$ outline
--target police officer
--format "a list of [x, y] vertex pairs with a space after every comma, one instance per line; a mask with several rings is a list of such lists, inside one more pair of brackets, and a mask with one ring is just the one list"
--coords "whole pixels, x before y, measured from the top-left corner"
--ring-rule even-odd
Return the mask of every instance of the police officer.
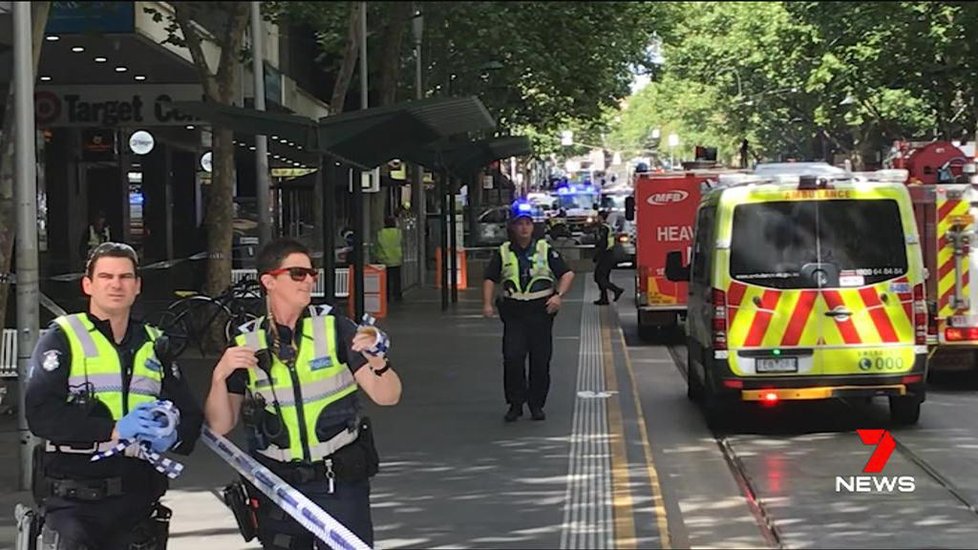
[[609, 305], [607, 293], [610, 289], [614, 295], [614, 301], [618, 301], [625, 290], [611, 282], [611, 274], [617, 262], [615, 256], [615, 233], [607, 222], [607, 211], [600, 211], [599, 216], [601, 221], [598, 227], [595, 246], [596, 252], [593, 260], [595, 264], [594, 281], [598, 285], [600, 297], [593, 304], [598, 305]]
[[[115, 448], [120, 440], [149, 442], [156, 453], [172, 451], [186, 456], [193, 449], [202, 423], [201, 411], [175, 363], [163, 364], [154, 352], [154, 343], [161, 335], [159, 329], [130, 318], [131, 308], [141, 288], [136, 252], [126, 244], [107, 242], [97, 246], [89, 256], [81, 286], [90, 299], [88, 312], [58, 317], [37, 343], [30, 361], [30, 375], [25, 396], [25, 414], [32, 433], [48, 441], [35, 450], [34, 497], [44, 510], [43, 547], [47, 549], [88, 549], [165, 548], [165, 527], [170, 512], [157, 503], [168, 487], [167, 478], [131, 447], [124, 452], [93, 462], [93, 455]], [[158, 400], [170, 400], [180, 413], [176, 431], [163, 432], [164, 421], [157, 418], [152, 409]]]
[[386, 217], [385, 222], [385, 227], [380, 230], [377, 235], [376, 252], [377, 260], [386, 266], [387, 284], [387, 301], [395, 300], [399, 302], [402, 300], [401, 285], [402, 245], [403, 237], [401, 229], [397, 227], [395, 217]]
[[[371, 327], [359, 327], [348, 318], [340, 317], [328, 306], [309, 306], [318, 270], [313, 269], [308, 248], [292, 239], [279, 239], [266, 245], [257, 256], [257, 269], [267, 300], [267, 315], [242, 326], [233, 346], [227, 349], [215, 367], [205, 410], [206, 421], [216, 433], [226, 434], [243, 418], [251, 455], [314, 502], [370, 546], [374, 542], [369, 500], [369, 478], [377, 472], [378, 459], [368, 418], [362, 417], [357, 389], [362, 389], [378, 405], [395, 405], [401, 397], [401, 381], [386, 359], [385, 346], [386, 336]], [[313, 536], [253, 486], [248, 491], [258, 502], [258, 536], [264, 548], [310, 549], [314, 543]]]
[[[560, 255], [545, 239], [533, 239], [532, 206], [519, 200], [512, 205], [509, 226], [510, 240], [500, 246], [491, 259], [486, 269], [483, 287], [483, 312], [485, 317], [492, 317], [495, 285], [502, 284], [504, 296], [496, 302], [504, 326], [503, 341], [505, 398], [510, 407], [503, 418], [509, 423], [523, 415], [524, 404], [528, 404], [532, 419], [545, 420], [544, 408], [550, 384], [549, 365], [552, 353], [552, 327], [554, 318], [562, 303], [562, 297], [569, 291], [574, 276]], [[528, 386], [525, 365], [529, 354], [529, 382]]]

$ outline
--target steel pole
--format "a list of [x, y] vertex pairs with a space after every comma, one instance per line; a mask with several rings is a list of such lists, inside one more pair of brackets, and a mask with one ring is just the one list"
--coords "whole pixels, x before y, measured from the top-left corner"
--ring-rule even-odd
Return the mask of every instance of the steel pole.
[[[360, 2], [359, 6], [360, 12], [360, 37], [360, 57], [359, 61], [361, 90], [361, 110], [369, 109], [368, 90], [369, 92], [368, 81], [367, 22], [368, 13], [367, 8], [367, 2]], [[362, 240], [365, 244], [363, 252], [363, 263], [367, 264], [370, 253], [369, 244], [372, 240], [371, 227], [371, 210], [365, 203], [362, 207], [363, 216], [359, 227], [362, 234]], [[362, 177], [358, 177], [356, 182], [358, 186], [362, 185]], [[362, 288], [358, 286], [358, 294], [362, 301]], [[366, 197], [361, 197], [360, 201], [366, 201]], [[376, 197], [370, 200], [378, 200]]]
[[[413, 187], [412, 200], [417, 218], [416, 246], [417, 250], [417, 279], [419, 288], [424, 286], [426, 275], [426, 245], [427, 219], [423, 175], [424, 168], [420, 165], [415, 165], [413, 172]], [[423, 17], [420, 11], [416, 11], [413, 26], [413, 31], [415, 43], [415, 96], [417, 100], [423, 99], [422, 64], [422, 51]]]
[[31, 2], [14, 2], [13, 9], [14, 102], [15, 116], [15, 195], [17, 203], [16, 248], [17, 280], [16, 278], [18, 399], [18, 426], [20, 449], [20, 466], [19, 485], [21, 490], [30, 490], [32, 455], [35, 439], [28, 427], [25, 411], [25, 393], [28, 376], [28, 365], [38, 337], [39, 314], [38, 307], [39, 299], [36, 176], [35, 132], [33, 99], [34, 83]]
[[[255, 135], [256, 188], [257, 210], [259, 237], [259, 248], [272, 240], [272, 236], [270, 202], [269, 198], [270, 190], [267, 135]], [[263, 61], [264, 57], [262, 23], [260, 11], [260, 2], [254, 0], [251, 4], [251, 32], [253, 56], [252, 66], [254, 81], [254, 108], [259, 111], [266, 110]]]

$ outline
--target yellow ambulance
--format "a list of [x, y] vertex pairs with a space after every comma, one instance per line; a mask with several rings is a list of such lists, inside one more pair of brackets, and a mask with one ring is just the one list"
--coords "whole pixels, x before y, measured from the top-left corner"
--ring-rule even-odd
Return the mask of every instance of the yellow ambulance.
[[722, 418], [731, 401], [761, 402], [774, 405], [781, 401], [887, 396], [893, 423], [916, 424], [925, 395], [927, 360], [927, 312], [924, 293], [925, 273], [910, 195], [903, 183], [832, 171], [822, 174], [753, 174], [724, 176], [703, 194], [697, 213], [691, 264], [683, 265], [680, 253], [670, 253], [665, 265], [668, 279], [691, 281], [687, 318], [688, 396], [701, 401], [711, 422]]

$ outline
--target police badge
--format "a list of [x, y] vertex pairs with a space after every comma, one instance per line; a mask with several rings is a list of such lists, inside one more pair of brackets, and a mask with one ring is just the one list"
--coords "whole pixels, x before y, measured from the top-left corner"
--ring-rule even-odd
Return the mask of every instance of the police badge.
[[42, 363], [42, 367], [46, 372], [51, 372], [59, 368], [60, 364], [59, 356], [60, 352], [57, 350], [50, 350], [44, 353], [44, 359]]

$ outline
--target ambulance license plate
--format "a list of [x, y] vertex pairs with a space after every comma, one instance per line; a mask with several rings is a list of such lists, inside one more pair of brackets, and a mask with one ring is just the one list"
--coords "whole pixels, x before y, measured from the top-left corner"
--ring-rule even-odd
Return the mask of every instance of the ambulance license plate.
[[780, 358], [756, 358], [755, 368], [757, 373], [789, 373], [798, 371], [797, 357], [782, 357]]

